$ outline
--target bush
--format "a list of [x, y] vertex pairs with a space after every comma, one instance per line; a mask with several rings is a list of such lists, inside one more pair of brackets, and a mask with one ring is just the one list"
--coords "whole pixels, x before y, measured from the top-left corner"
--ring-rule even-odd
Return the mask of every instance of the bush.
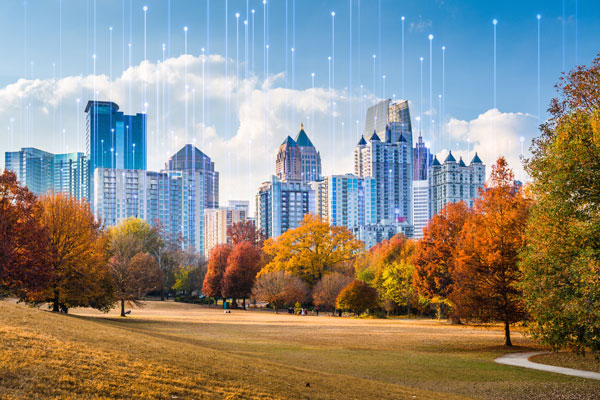
[[344, 310], [350, 310], [359, 315], [366, 310], [372, 310], [378, 307], [378, 298], [377, 291], [363, 282], [355, 280], [343, 289], [338, 296], [337, 301], [337, 307]]

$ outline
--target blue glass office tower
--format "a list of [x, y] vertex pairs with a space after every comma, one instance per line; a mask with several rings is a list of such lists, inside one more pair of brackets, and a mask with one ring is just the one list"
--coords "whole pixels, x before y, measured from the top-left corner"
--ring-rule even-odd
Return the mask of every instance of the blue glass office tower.
[[[86, 140], [87, 152], [90, 162], [89, 170], [90, 182], [90, 189], [93, 189], [93, 183], [94, 169], [99, 168], [132, 169], [147, 170], [147, 123], [146, 114], [127, 115], [119, 111], [119, 106], [113, 102], [99, 101], [88, 101], [85, 110], [87, 115], [86, 122]], [[90, 193], [90, 199], [94, 194]]]

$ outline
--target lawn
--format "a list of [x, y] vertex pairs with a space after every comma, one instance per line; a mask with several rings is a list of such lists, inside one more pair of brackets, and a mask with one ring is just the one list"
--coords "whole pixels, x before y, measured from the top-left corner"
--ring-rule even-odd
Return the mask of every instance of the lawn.
[[[494, 328], [450, 325], [436, 321], [396, 319], [383, 320], [304, 316], [252, 311], [234, 311], [230, 314], [200, 306], [154, 301], [147, 302], [144, 310], [135, 309], [128, 318], [119, 318], [115, 312], [104, 314], [87, 309], [73, 310], [71, 315], [59, 315], [0, 300], [0, 398], [50, 398], [197, 399], [204, 398], [367, 399], [525, 398], [594, 399], [600, 392], [600, 382], [495, 364], [492, 359], [508, 351], [502, 346], [502, 330]], [[537, 348], [532, 342], [515, 331], [513, 351], [523, 351]]]

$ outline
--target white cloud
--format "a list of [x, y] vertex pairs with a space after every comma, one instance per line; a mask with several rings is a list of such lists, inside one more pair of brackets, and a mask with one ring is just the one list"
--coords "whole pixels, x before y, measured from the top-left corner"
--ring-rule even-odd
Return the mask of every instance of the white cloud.
[[446, 142], [443, 150], [438, 153], [438, 158], [443, 162], [448, 152], [448, 146], [456, 156], [462, 156], [466, 163], [470, 162], [476, 151], [487, 167], [488, 176], [497, 157], [504, 156], [514, 171], [516, 179], [529, 180], [523, 169], [521, 158], [522, 143], [520, 138], [523, 138], [523, 152], [526, 159], [529, 155], [529, 146], [533, 138], [537, 135], [539, 122], [536, 117], [529, 114], [519, 113], [503, 113], [496, 109], [491, 109], [479, 115], [475, 119], [468, 121], [451, 118], [445, 128], [452, 141], [450, 145]]

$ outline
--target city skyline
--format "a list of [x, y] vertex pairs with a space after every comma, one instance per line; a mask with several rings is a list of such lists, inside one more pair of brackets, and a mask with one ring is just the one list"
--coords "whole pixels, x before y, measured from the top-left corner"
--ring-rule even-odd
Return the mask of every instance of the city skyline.
[[[5, 50], [13, 56], [0, 69], [0, 133], [0, 154], [29, 146], [56, 153], [85, 152], [85, 105], [88, 100], [114, 101], [128, 114], [148, 112], [148, 170], [160, 170], [169, 156], [189, 142], [211, 157], [221, 175], [222, 202], [235, 198], [253, 199], [257, 188], [274, 173], [276, 148], [287, 135], [295, 135], [301, 123], [323, 157], [323, 176], [352, 172], [352, 150], [364, 128], [365, 110], [381, 98], [409, 99], [415, 139], [420, 131], [442, 160], [447, 149], [469, 161], [476, 150], [488, 165], [496, 155], [506, 155], [520, 180], [524, 178], [518, 157], [537, 133], [538, 118], [551, 98], [561, 70], [579, 63], [589, 64], [594, 56], [593, 39], [600, 29], [591, 22], [600, 14], [600, 7], [591, 1], [570, 1], [564, 2], [492, 3], [459, 10], [453, 1], [398, 4], [388, 1], [374, 2], [359, 1], [318, 3], [287, 1], [227, 1], [227, 49], [225, 45], [225, 1], [182, 2], [154, 1], [69, 2], [64, 0], [34, 6], [15, 1], [4, 4], [4, 28], [17, 33], [18, 39], [5, 44]], [[537, 25], [541, 26], [540, 90], [537, 98]], [[497, 90], [493, 86], [494, 31], [497, 27]], [[263, 10], [268, 16], [268, 42], [263, 38]], [[49, 24], [35, 23], [49, 14], [57, 17]], [[443, 124], [430, 122], [443, 111]], [[349, 24], [352, 3], [352, 30]], [[430, 43], [432, 58], [430, 83]]]

